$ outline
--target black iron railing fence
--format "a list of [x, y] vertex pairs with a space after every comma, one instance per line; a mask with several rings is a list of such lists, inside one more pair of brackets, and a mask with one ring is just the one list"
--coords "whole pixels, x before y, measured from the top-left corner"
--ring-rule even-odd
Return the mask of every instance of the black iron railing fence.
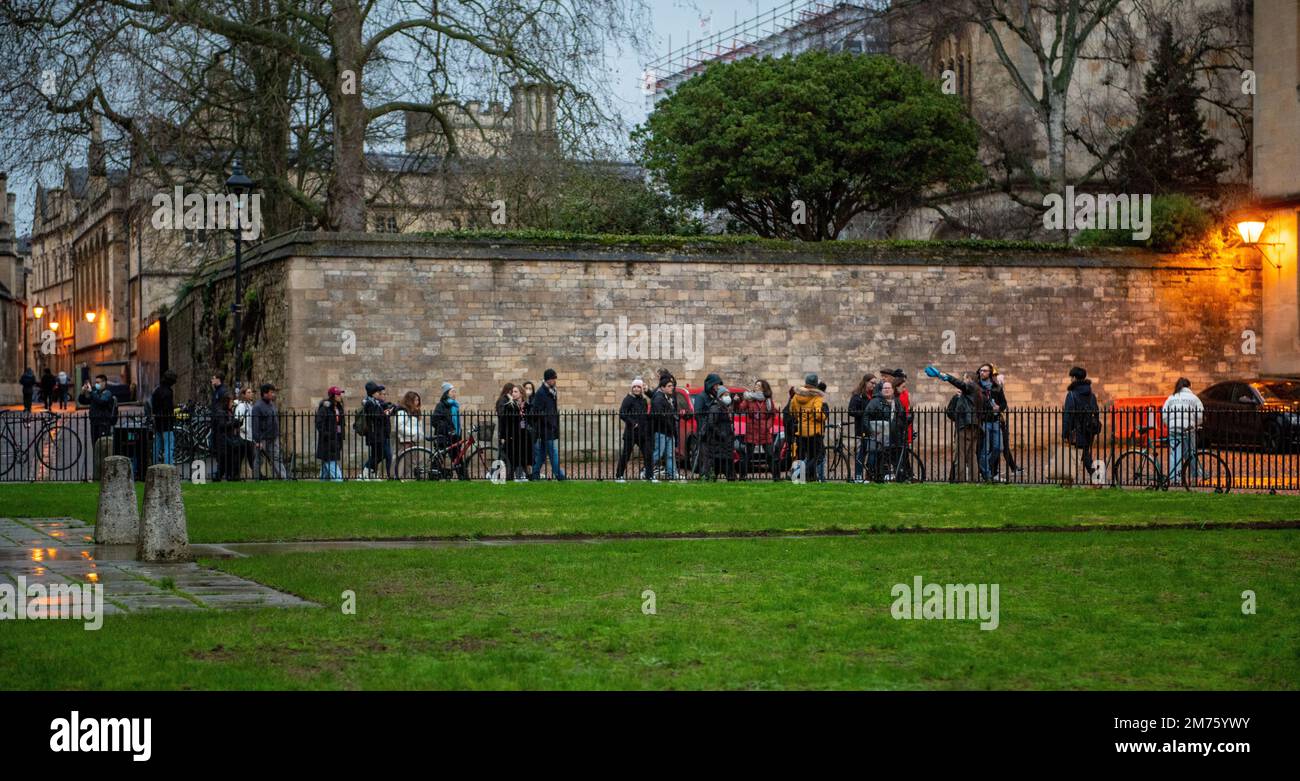
[[[1158, 408], [1103, 408], [1098, 415], [1099, 432], [1082, 436], [1060, 408], [1019, 408], [962, 428], [938, 408], [913, 410], [908, 419], [872, 421], [837, 408], [795, 417], [777, 412], [756, 413], [647, 415], [630, 429], [615, 410], [563, 411], [551, 419], [502, 416], [493, 411], [461, 411], [458, 434], [438, 434], [434, 415], [388, 416], [373, 431], [388, 430], [386, 451], [381, 432], [363, 436], [355, 432], [355, 410], [347, 410], [331, 435], [318, 429], [314, 411], [280, 411], [275, 446], [258, 448], [234, 430], [215, 438], [205, 409], [175, 420], [170, 457], [194, 478], [219, 479], [260, 477], [295, 479], [515, 479], [519, 476], [554, 477], [548, 451], [551, 443], [566, 478], [583, 480], [646, 479], [645, 460], [655, 461], [650, 479], [764, 479], [890, 482], [990, 481], [1023, 484], [1087, 484], [1222, 491], [1300, 491], [1300, 414], [1266, 409], [1206, 410], [1193, 427], [1176, 424], [1172, 437]], [[83, 412], [58, 416], [0, 412], [0, 482], [93, 480], [95, 437], [110, 436], [113, 452], [133, 458], [139, 476], [148, 465], [167, 458], [149, 418], [124, 409], [107, 432]]]

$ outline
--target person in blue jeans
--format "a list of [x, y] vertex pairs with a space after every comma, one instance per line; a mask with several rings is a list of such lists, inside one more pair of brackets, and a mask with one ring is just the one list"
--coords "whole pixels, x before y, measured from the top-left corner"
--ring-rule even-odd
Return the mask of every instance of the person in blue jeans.
[[676, 480], [675, 456], [678, 422], [678, 411], [675, 380], [670, 373], [664, 372], [660, 376], [658, 387], [651, 400], [651, 427], [654, 432], [653, 466], [651, 470], [651, 482], [659, 482], [654, 471], [663, 462], [667, 480]]
[[537, 433], [533, 449], [533, 469], [529, 480], [539, 480], [544, 458], [549, 458], [552, 475], [558, 480], [565, 480], [566, 476], [559, 462], [558, 445], [559, 429], [558, 398], [556, 389], [557, 375], [554, 369], [549, 368], [544, 371], [544, 379], [542, 385], [534, 395], [532, 405], [528, 412]]
[[977, 381], [983, 397], [987, 402], [981, 421], [981, 437], [979, 453], [979, 467], [981, 479], [990, 482], [993, 478], [993, 471], [1001, 456], [1002, 444], [1002, 431], [1000, 416], [1006, 404], [1005, 395], [1001, 387], [994, 381], [992, 365], [986, 363], [979, 367], [977, 374]]
[[160, 385], [151, 393], [150, 406], [153, 418], [154, 441], [153, 464], [172, 464], [174, 449], [174, 386], [178, 379], [174, 371], [169, 370], [164, 373]]

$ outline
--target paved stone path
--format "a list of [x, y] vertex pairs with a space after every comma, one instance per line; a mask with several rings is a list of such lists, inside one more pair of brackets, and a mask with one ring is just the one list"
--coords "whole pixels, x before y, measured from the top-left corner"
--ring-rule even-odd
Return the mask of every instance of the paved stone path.
[[24, 576], [27, 583], [99, 583], [104, 585], [104, 613], [109, 614], [154, 609], [175, 609], [190, 610], [271, 607], [312, 607], [316, 604], [255, 582], [190, 563], [143, 563], [135, 560], [135, 546], [104, 546], [93, 543], [93, 526], [72, 518], [18, 520], [0, 517], [0, 579], [17, 584], [17, 577]]

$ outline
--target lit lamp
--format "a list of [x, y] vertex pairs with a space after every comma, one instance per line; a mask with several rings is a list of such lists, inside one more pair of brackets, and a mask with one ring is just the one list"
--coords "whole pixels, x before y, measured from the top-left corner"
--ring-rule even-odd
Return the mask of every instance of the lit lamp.
[[1282, 264], [1273, 262], [1265, 251], [1263, 247], [1276, 246], [1277, 242], [1262, 242], [1261, 238], [1267, 224], [1267, 216], [1256, 212], [1244, 212], [1236, 220], [1236, 227], [1243, 245], [1253, 248], [1260, 252], [1262, 257], [1280, 271]]
[[85, 318], [88, 323], [94, 323], [96, 318], [96, 312], [92, 311], [87, 311], [85, 314]]
[[41, 319], [43, 316], [45, 311], [43, 306], [37, 305], [33, 307], [33, 314], [36, 319]]
[[54, 319], [50, 324], [50, 329], [54, 331], [58, 330], [60, 326], [60, 322]]

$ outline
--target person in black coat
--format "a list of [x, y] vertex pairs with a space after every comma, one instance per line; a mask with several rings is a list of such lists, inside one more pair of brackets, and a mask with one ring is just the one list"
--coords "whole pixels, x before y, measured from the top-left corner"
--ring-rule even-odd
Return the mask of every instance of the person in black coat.
[[508, 382], [498, 403], [497, 408], [503, 459], [507, 466], [507, 471], [516, 482], [525, 482], [527, 465], [526, 452], [530, 447], [527, 425], [527, 405], [522, 387]]
[[369, 452], [362, 474], [361, 480], [378, 479], [378, 466], [381, 458], [385, 464], [388, 477], [393, 477], [392, 465], [393, 457], [391, 445], [391, 432], [390, 417], [396, 407], [386, 400], [386, 386], [370, 380], [365, 386], [367, 395], [363, 402], [363, 414], [366, 422], [364, 440]]
[[530, 479], [539, 480], [543, 461], [550, 459], [552, 475], [558, 480], [565, 480], [566, 476], [559, 462], [558, 444], [560, 424], [558, 409], [557, 374], [554, 369], [547, 368], [544, 373], [544, 382], [534, 395], [529, 415], [536, 437], [533, 453], [533, 465]]
[[735, 480], [734, 466], [735, 438], [731, 409], [732, 400], [729, 390], [717, 374], [709, 374], [705, 382], [705, 408], [700, 427], [700, 441], [702, 469], [702, 476], [716, 480], [720, 474], [725, 474], [727, 480]]
[[1085, 369], [1074, 366], [1069, 373], [1071, 380], [1064, 403], [1063, 420], [1063, 435], [1066, 442], [1081, 450], [1081, 459], [1085, 472], [1090, 475], [1093, 468], [1092, 445], [1101, 428], [1098, 403]]
[[855, 482], [862, 482], [864, 477], [864, 467], [868, 451], [866, 409], [874, 394], [875, 375], [867, 373], [862, 378], [850, 398], [848, 413], [854, 422], [854, 429], [857, 445], [855, 449], [854, 478]]
[[37, 384], [37, 379], [31, 368], [27, 367], [21, 376], [19, 382], [21, 387], [24, 412], [30, 413], [32, 408], [34, 390]]
[[50, 371], [47, 366], [43, 371], [39, 385], [41, 392], [41, 399], [47, 412], [51, 411], [57, 382], [55, 377]]
[[634, 447], [640, 450], [643, 460], [643, 479], [650, 480], [653, 474], [653, 457], [651, 447], [650, 399], [646, 396], [643, 380], [638, 377], [632, 381], [630, 391], [622, 402], [619, 413], [619, 417], [624, 426], [622, 447], [616, 470], [616, 482], [624, 482], [626, 468]]
[[164, 373], [160, 383], [150, 395], [150, 406], [154, 436], [153, 459], [156, 464], [172, 464], [174, 448], [174, 386], [178, 378], [174, 371], [169, 370]]
[[651, 399], [651, 427], [653, 431], [654, 443], [653, 465], [651, 473], [652, 482], [656, 481], [653, 469], [664, 463], [665, 477], [671, 481], [677, 478], [676, 467], [676, 450], [679, 426], [679, 412], [675, 378], [666, 371], [660, 375], [658, 388]]
[[102, 374], [95, 376], [93, 385], [86, 381], [78, 398], [78, 402], [89, 407], [89, 418], [92, 443], [105, 436], [111, 436], [112, 430], [116, 422], [117, 412], [116, 399], [109, 390], [107, 376]]
[[242, 480], [241, 467], [242, 462], [247, 461], [252, 468], [254, 460], [254, 451], [252, 442], [241, 437], [241, 422], [235, 417], [233, 397], [227, 394], [221, 400], [212, 420], [212, 426], [217, 445], [215, 455], [220, 467], [220, 477], [214, 477], [214, 482], [223, 479], [230, 481]]
[[328, 391], [326, 398], [321, 401], [317, 408], [315, 416], [315, 428], [317, 436], [316, 457], [322, 463], [320, 477], [320, 481], [343, 481], [339, 462], [341, 457], [344, 429], [347, 424], [343, 398], [344, 390], [333, 385]]
[[873, 479], [880, 480], [884, 471], [882, 467], [882, 457], [890, 464], [897, 464], [906, 435], [908, 417], [900, 398], [896, 395], [892, 380], [887, 379], [880, 382], [877, 392], [867, 405], [863, 416], [867, 427], [866, 441], [868, 445], [868, 467]]

